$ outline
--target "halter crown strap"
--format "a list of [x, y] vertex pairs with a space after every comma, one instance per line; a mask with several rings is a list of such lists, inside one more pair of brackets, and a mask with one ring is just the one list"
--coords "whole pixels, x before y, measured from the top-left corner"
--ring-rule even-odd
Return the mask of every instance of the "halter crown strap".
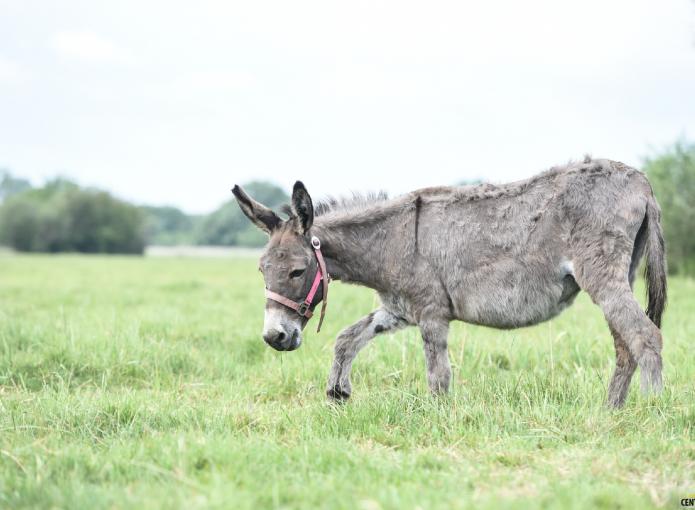
[[[319, 332], [324, 318], [327, 305], [328, 285], [330, 282], [330, 276], [327, 271], [324, 259], [320, 250], [320, 241], [316, 236], [312, 236], [311, 243], [314, 249], [319, 266], [319, 271], [321, 274], [321, 278], [324, 282], [323, 286], [323, 295], [321, 312], [319, 322], [317, 329], [317, 333]], [[310, 293], [313, 296], [318, 286], [317, 281], [316, 277]]]
[[297, 302], [268, 289], [265, 290], [265, 296], [269, 299], [273, 300], [296, 311], [299, 315], [309, 319], [314, 315], [310, 308], [319, 286], [323, 281], [323, 293], [321, 313], [317, 329], [317, 333], [319, 332], [324, 319], [327, 303], [328, 285], [330, 281], [330, 277], [327, 271], [324, 259], [320, 250], [321, 246], [319, 239], [313, 235], [311, 239], [311, 244], [314, 250], [318, 265], [317, 272], [309, 292], [303, 301]]

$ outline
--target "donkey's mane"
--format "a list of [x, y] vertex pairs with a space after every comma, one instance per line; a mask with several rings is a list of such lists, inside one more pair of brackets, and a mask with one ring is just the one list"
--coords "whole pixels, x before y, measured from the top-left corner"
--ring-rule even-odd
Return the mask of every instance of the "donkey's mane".
[[[368, 210], [370, 205], [388, 202], [388, 196], [385, 191], [363, 193], [353, 192], [351, 196], [343, 197], [337, 197], [329, 196], [314, 203], [314, 217], [326, 216], [330, 213], [334, 213], [341, 216], [345, 213], [358, 213]], [[288, 220], [295, 220], [297, 217], [289, 204], [284, 204], [279, 208], [288, 218]]]
[[314, 209], [315, 216], [321, 216], [333, 212], [344, 212], [361, 210], [367, 208], [369, 205], [380, 202], [384, 202], [388, 200], [388, 195], [383, 191], [378, 192], [360, 193], [353, 192], [351, 196], [345, 197], [328, 197], [317, 202]]

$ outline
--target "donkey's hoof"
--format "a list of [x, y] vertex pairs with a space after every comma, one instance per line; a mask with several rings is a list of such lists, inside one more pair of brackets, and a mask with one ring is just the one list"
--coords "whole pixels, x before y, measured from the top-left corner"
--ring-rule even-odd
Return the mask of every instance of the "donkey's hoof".
[[662, 366], [661, 356], [657, 353], [651, 352], [646, 352], [639, 361], [640, 365], [641, 379], [641, 391], [644, 396], [649, 396], [650, 394], [659, 395], [663, 389], [662, 374], [661, 376]]
[[328, 389], [326, 393], [328, 397], [334, 401], [339, 402], [343, 402], [349, 399], [350, 395], [350, 392], [343, 390], [340, 386], [336, 385]]

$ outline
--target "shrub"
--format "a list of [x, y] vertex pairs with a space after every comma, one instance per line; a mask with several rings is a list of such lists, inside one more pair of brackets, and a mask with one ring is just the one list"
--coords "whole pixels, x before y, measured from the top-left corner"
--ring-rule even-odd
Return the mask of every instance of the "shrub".
[[0, 209], [0, 240], [19, 251], [46, 252], [61, 252], [72, 251], [88, 253], [116, 253], [141, 254], [144, 249], [143, 215], [138, 208], [117, 199], [102, 191], [80, 188], [71, 182], [59, 179], [51, 182], [42, 188], [32, 189], [13, 195], [5, 201]]
[[666, 244], [669, 272], [673, 274], [684, 274], [695, 275], [695, 209], [695, 144], [680, 142], [657, 156], [646, 160], [644, 167], [662, 211], [662, 222]]

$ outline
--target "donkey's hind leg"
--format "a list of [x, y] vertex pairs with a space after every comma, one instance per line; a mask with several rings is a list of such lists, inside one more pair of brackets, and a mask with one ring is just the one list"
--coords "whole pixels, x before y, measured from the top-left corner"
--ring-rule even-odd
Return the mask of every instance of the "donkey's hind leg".
[[608, 389], [608, 394], [607, 405], [614, 408], [622, 407], [626, 399], [632, 377], [637, 366], [637, 363], [631, 353], [627, 344], [617, 332], [611, 329], [614, 341], [616, 356], [616, 365]]
[[344, 400], [350, 397], [351, 391], [350, 373], [353, 361], [361, 349], [372, 339], [379, 334], [396, 331], [408, 325], [403, 319], [382, 308], [375, 311], [364, 317], [354, 324], [341, 332], [336, 340], [334, 361], [329, 378], [327, 395], [334, 400]]
[[606, 279], [598, 278], [599, 274], [594, 274], [589, 282], [578, 281], [581, 287], [588, 292], [593, 301], [601, 307], [615, 341], [617, 358], [616, 367], [609, 389], [608, 404], [614, 407], [620, 407], [624, 402], [630, 379], [634, 369], [634, 361], [641, 368], [641, 387], [644, 394], [651, 388], [656, 394], [662, 390], [661, 370], [662, 366], [661, 352], [662, 344], [661, 332], [643, 311], [632, 293], [627, 275], [622, 278]]

